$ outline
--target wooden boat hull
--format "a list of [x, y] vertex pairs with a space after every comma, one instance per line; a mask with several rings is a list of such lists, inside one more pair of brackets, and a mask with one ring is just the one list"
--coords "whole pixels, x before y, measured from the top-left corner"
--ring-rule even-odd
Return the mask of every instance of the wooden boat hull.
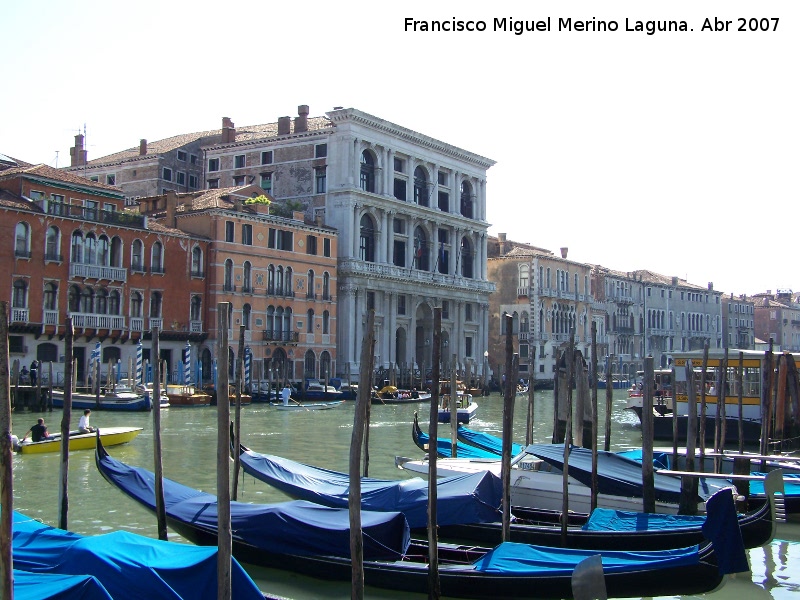
[[282, 403], [277, 403], [271, 402], [270, 405], [277, 409], [275, 410], [300, 412], [314, 410], [326, 410], [335, 408], [343, 404], [344, 400], [337, 400], [339, 401], [325, 402], [311, 402], [307, 403], [282, 405]]
[[168, 392], [167, 397], [168, 397], [170, 406], [210, 406], [211, 402], [211, 396], [204, 394], [169, 394]]
[[[152, 409], [152, 403], [149, 397], [141, 395], [134, 395], [131, 397], [116, 397], [108, 395], [101, 395], [99, 404], [95, 395], [75, 393], [72, 396], [72, 410], [81, 410], [87, 409], [96, 410], [125, 411], [146, 411]], [[63, 408], [63, 391], [58, 391], [54, 390], [52, 400], [54, 408]]]
[[[143, 429], [136, 427], [108, 427], [100, 429], [100, 433], [104, 445], [111, 446], [131, 442]], [[62, 449], [60, 435], [58, 439], [35, 442], [26, 442], [21, 445], [20, 452], [26, 454], [58, 452]], [[84, 434], [70, 435], [69, 451], [95, 449], [97, 436], [94, 432]]]

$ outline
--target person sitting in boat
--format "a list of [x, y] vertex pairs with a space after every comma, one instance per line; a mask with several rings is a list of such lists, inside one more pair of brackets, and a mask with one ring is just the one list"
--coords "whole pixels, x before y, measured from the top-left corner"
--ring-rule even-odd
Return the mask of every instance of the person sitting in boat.
[[92, 433], [96, 431], [96, 428], [90, 426], [89, 421], [91, 413], [91, 410], [87, 408], [84, 412], [79, 421], [78, 429], [80, 434]]
[[46, 441], [47, 440], [52, 439], [44, 422], [44, 418], [39, 418], [36, 424], [31, 427], [22, 438], [22, 442], [24, 442], [29, 434], [31, 434], [32, 440], [34, 442]]

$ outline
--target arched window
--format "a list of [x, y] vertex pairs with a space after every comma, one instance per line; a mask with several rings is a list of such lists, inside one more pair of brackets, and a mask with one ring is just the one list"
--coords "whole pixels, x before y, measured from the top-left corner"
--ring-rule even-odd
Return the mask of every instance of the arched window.
[[248, 303], [244, 303], [242, 311], [242, 323], [246, 330], [250, 330], [251, 318], [251, 305]]
[[108, 314], [108, 292], [104, 289], [100, 289], [97, 293], [96, 297], [95, 310], [96, 314]]
[[267, 271], [267, 294], [271, 295], [276, 294], [275, 281], [275, 269], [274, 265], [270, 264]]
[[312, 350], [307, 350], [304, 357], [304, 374], [306, 378], [316, 378], [316, 358]]
[[293, 284], [292, 282], [293, 272], [291, 267], [287, 267], [285, 271], [284, 284], [285, 295], [290, 297], [293, 296]]
[[47, 228], [45, 239], [45, 260], [54, 261], [61, 261], [60, 248], [61, 239], [59, 228], [51, 225]]
[[87, 265], [95, 265], [97, 256], [97, 240], [94, 234], [90, 233], [85, 236], [84, 243], [84, 251], [83, 262]]
[[292, 317], [293, 313], [291, 307], [287, 307], [284, 311], [283, 316], [283, 324], [282, 328], [285, 333], [284, 336], [285, 341], [291, 341], [290, 337], [292, 330]]
[[75, 285], [71, 285], [68, 290], [68, 310], [75, 313], [80, 312], [80, 298], [81, 296], [79, 287]]
[[130, 307], [130, 316], [133, 318], [142, 318], [143, 314], [143, 295], [139, 292], [134, 292], [131, 294]]
[[143, 244], [141, 240], [135, 239], [132, 245], [131, 258], [131, 270], [135, 272], [144, 272], [143, 249]]
[[199, 295], [193, 295], [191, 299], [190, 308], [190, 320], [195, 321], [202, 321], [202, 297]]
[[54, 282], [47, 282], [44, 287], [43, 308], [47, 311], [53, 311], [58, 310], [57, 298], [58, 290], [58, 284]]
[[195, 246], [192, 250], [192, 256], [191, 275], [195, 277], [201, 277], [204, 275], [203, 270], [203, 258], [202, 251], [199, 246]]
[[329, 352], [323, 351], [320, 356], [320, 377], [328, 381], [331, 375], [331, 357]]
[[20, 222], [16, 224], [15, 235], [15, 256], [19, 257], [30, 258], [30, 226], [25, 222]]
[[101, 266], [111, 266], [110, 242], [106, 235], [101, 235], [98, 240], [97, 249], [97, 264]]
[[251, 269], [251, 264], [249, 261], [245, 261], [243, 265], [243, 277], [242, 292], [252, 292]]
[[28, 287], [26, 281], [17, 279], [13, 285], [12, 308], [27, 308], [28, 294]]
[[525, 264], [521, 264], [519, 268], [519, 285], [520, 291], [525, 290], [524, 294], [527, 293], [527, 289], [529, 286], [529, 265]]
[[284, 310], [282, 307], [278, 307], [275, 311], [273, 331], [274, 333], [273, 339], [280, 341], [284, 341], [282, 337], [284, 328], [283, 327]]
[[360, 223], [360, 237], [359, 258], [364, 261], [371, 262], [375, 262], [375, 226], [370, 216], [366, 214], [362, 216]]
[[271, 305], [267, 307], [266, 320], [266, 331], [268, 332], [267, 336], [271, 340], [275, 339], [274, 335], [275, 323], [275, 308]]
[[158, 318], [162, 316], [162, 297], [160, 292], [152, 292], [150, 300], [150, 307], [149, 314], [150, 318]]
[[374, 193], [375, 191], [375, 162], [372, 153], [368, 150], [364, 150], [361, 155], [360, 176], [360, 186], [362, 190]]
[[120, 291], [114, 290], [109, 294], [108, 309], [108, 314], [113, 315], [121, 315], [121, 300]]
[[417, 270], [430, 271], [429, 260], [429, 251], [427, 237], [426, 233], [423, 228], [417, 227], [414, 232], [414, 265]]
[[461, 241], [461, 276], [468, 278], [473, 278], [473, 256], [472, 245], [467, 237], [463, 237]]
[[80, 231], [74, 231], [71, 237], [70, 260], [74, 263], [83, 263], [83, 237]]
[[467, 181], [463, 181], [461, 185], [460, 206], [461, 215], [468, 218], [473, 218], [473, 212], [474, 214], [473, 206], [474, 202], [471, 184]]
[[223, 291], [229, 292], [233, 291], [233, 263], [231, 259], [226, 259], [224, 266], [224, 276]]
[[213, 378], [212, 362], [211, 353], [208, 348], [203, 348], [201, 355], [201, 361], [202, 375], [203, 381], [211, 381]]
[[308, 333], [312, 333], [313, 335], [314, 310], [312, 309], [308, 309], [307, 314], [307, 325], [306, 332]]
[[160, 241], [155, 241], [152, 247], [151, 254], [151, 272], [163, 274], [164, 272], [164, 258], [163, 247]]
[[111, 240], [110, 259], [110, 266], [120, 268], [123, 266], [123, 242], [118, 236], [114, 236]]
[[429, 206], [429, 200], [428, 179], [426, 170], [421, 166], [417, 166], [414, 172], [414, 202], [421, 206]]
[[314, 288], [315, 284], [315, 275], [313, 270], [309, 270], [307, 274], [307, 298], [314, 298], [315, 296]]
[[284, 270], [282, 266], [279, 266], [277, 270], [276, 277], [276, 295], [285, 295], [284, 282]]
[[325, 310], [322, 317], [322, 334], [330, 334], [330, 315], [329, 311]]
[[330, 277], [328, 272], [323, 273], [323, 283], [322, 296], [323, 300], [331, 300], [330, 291]]
[[81, 291], [80, 300], [80, 313], [94, 313], [94, 293], [92, 289], [87, 287]]

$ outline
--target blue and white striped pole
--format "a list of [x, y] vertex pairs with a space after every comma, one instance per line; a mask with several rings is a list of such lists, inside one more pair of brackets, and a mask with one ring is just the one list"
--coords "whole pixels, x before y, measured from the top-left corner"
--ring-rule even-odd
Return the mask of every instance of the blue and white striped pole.
[[184, 385], [189, 386], [191, 383], [191, 347], [188, 340], [183, 352], [183, 363], [184, 381]]
[[245, 384], [249, 387], [251, 380], [251, 362], [252, 356], [250, 348], [246, 346], [245, 351], [245, 363], [244, 368], [245, 372], [244, 374]]
[[142, 344], [140, 339], [137, 344], [136, 355], [136, 378], [135, 385], [143, 385], [143, 349]]

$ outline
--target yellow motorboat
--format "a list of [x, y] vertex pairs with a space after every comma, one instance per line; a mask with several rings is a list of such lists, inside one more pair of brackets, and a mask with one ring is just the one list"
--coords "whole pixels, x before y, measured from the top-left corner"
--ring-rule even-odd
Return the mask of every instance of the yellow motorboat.
[[[104, 446], [117, 445], [130, 442], [142, 431], [142, 427], [106, 427], [98, 429]], [[22, 442], [14, 443], [14, 449], [24, 454], [35, 453], [60, 452], [61, 448], [61, 434], [56, 434], [47, 440], [34, 442], [29, 439]], [[69, 451], [77, 450], [92, 449], [96, 448], [96, 433], [79, 434], [77, 430], [70, 432]]]

